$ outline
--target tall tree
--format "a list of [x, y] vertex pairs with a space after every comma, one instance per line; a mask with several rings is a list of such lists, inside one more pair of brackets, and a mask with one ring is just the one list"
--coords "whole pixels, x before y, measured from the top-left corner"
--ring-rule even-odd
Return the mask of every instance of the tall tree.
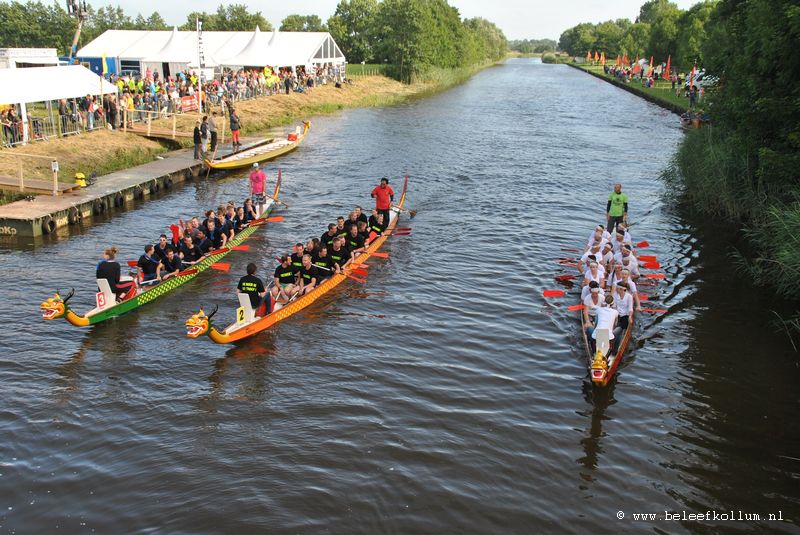
[[377, 25], [376, 16], [378, 9], [378, 0], [341, 0], [337, 6], [335, 13], [328, 20], [328, 29], [350, 63], [356, 63], [374, 60], [374, 33]]
[[322, 21], [318, 15], [306, 15], [293, 14], [288, 16], [281, 22], [280, 31], [305, 32], [321, 32], [328, 31], [326, 26]]
[[257, 26], [262, 31], [271, 31], [273, 28], [270, 22], [258, 11], [251, 13], [245, 4], [232, 4], [226, 5], [220, 4], [215, 13], [197, 12], [190, 12], [185, 23], [180, 26], [180, 30], [195, 30], [197, 18], [203, 22], [203, 30], [208, 31], [254, 31]]

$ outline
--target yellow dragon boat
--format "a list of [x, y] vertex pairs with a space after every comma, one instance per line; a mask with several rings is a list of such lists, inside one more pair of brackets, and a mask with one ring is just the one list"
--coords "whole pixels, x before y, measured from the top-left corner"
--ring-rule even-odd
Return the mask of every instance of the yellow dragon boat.
[[[249, 303], [249, 297], [245, 294], [239, 294], [241, 306], [237, 313], [237, 321], [222, 329], [217, 329], [211, 321], [218, 308], [207, 315], [202, 309], [186, 321], [187, 337], [195, 339], [205, 334], [214, 342], [220, 344], [227, 344], [243, 340], [263, 331], [301, 311], [334, 289], [350, 276], [352, 268], [347, 268], [341, 273], [335, 273], [312, 291], [281, 307], [262, 317], [255, 316]], [[365, 263], [383, 244], [397, 226], [399, 215], [403, 208], [408, 185], [408, 176], [406, 178], [399, 201], [390, 211], [390, 222], [385, 232], [371, 243], [363, 253], [356, 258], [354, 264], [359, 265]]]
[[211, 169], [220, 170], [231, 170], [249, 167], [253, 164], [267, 161], [292, 151], [296, 149], [305, 138], [310, 127], [310, 121], [304, 121], [302, 129], [298, 126], [295, 132], [291, 133], [284, 139], [270, 139], [256, 145], [215, 160], [205, 160], [205, 164]]

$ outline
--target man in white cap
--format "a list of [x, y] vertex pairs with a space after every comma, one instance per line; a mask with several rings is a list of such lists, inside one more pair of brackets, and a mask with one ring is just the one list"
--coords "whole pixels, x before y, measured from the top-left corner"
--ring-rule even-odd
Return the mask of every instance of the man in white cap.
[[263, 212], [266, 201], [265, 193], [267, 176], [259, 167], [258, 163], [253, 163], [253, 169], [250, 175], [250, 193], [253, 199], [253, 202], [256, 208], [256, 215], [258, 218], [262, 217]]

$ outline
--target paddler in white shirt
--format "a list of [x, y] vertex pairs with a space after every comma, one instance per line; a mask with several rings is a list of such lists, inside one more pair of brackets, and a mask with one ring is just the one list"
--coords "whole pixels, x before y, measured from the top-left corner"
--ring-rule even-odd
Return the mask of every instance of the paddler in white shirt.
[[600, 257], [600, 253], [601, 249], [599, 245], [592, 245], [590, 249], [581, 256], [578, 263], [578, 268], [581, 273], [585, 273], [588, 269], [588, 266], [591, 261], [597, 261]]
[[627, 285], [628, 292], [633, 299], [637, 312], [642, 310], [638, 292], [637, 287], [634, 281], [632, 280], [630, 271], [624, 268], [621, 271], [619, 280], [614, 284], [618, 285], [623, 283]]
[[594, 230], [590, 236], [587, 242], [587, 249], [597, 242], [603, 243], [604, 242], [610, 241], [612, 237], [610, 233], [608, 233], [602, 225], [598, 225]]
[[589, 295], [584, 299], [583, 303], [584, 307], [583, 312], [588, 325], [590, 318], [595, 318], [597, 308], [603, 304], [604, 297], [600, 295], [601, 290], [599, 286], [591, 289]]
[[583, 287], [581, 293], [581, 302], [584, 302], [590, 294], [592, 289], [596, 288], [600, 289], [599, 290], [600, 295], [604, 300], [605, 294], [604, 290], [600, 287], [598, 283], [592, 280], [588, 285]]
[[616, 286], [615, 295], [615, 306], [619, 315], [618, 324], [614, 331], [615, 337], [619, 337], [622, 332], [628, 327], [630, 316], [633, 312], [633, 299], [628, 290], [628, 283], [621, 282]]
[[600, 266], [597, 261], [591, 261], [588, 268], [584, 274], [584, 278], [583, 285], [585, 286], [593, 281], [597, 282], [600, 288], [605, 288], [606, 281], [605, 272]]

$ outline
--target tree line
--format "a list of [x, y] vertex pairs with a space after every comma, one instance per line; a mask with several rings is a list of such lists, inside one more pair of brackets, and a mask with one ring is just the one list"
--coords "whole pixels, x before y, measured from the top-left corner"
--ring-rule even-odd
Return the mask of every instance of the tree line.
[[509, 41], [508, 46], [510, 50], [526, 54], [551, 52], [555, 52], [558, 44], [555, 40], [549, 39], [525, 39], [523, 40], [515, 40]]
[[[455, 68], [501, 59], [507, 51], [507, 42], [503, 33], [496, 25], [482, 18], [461, 19], [458, 10], [443, 0], [342, 0], [325, 24], [319, 16], [294, 14], [287, 16], [279, 28], [283, 31], [330, 31], [350, 63], [386, 63], [391, 67], [390, 72], [399, 79], [406, 81], [432, 67]], [[40, 1], [0, 3], [0, 47], [53, 47], [63, 54], [68, 52], [78, 21], [58, 4], [47, 5]], [[110, 5], [97, 8], [88, 5], [88, 16], [82, 31], [80, 45], [84, 45], [109, 29], [138, 30], [166, 30], [170, 28], [159, 13], [131, 16], [120, 7]], [[257, 25], [263, 31], [270, 31], [274, 26], [258, 11], [250, 11], [245, 4], [219, 5], [216, 12], [190, 12], [180, 30], [194, 30], [197, 18], [201, 20], [205, 31], [253, 31]]]
[[561, 34], [558, 48], [574, 56], [585, 56], [588, 51], [604, 51], [607, 59], [627, 54], [629, 58], [653, 56], [656, 62], [665, 62], [670, 55], [672, 65], [679, 69], [688, 70], [694, 63], [703, 64], [704, 60], [702, 45], [707, 39], [709, 22], [712, 14], [718, 5], [718, 0], [703, 0], [687, 10], [683, 10], [668, 0], [649, 0], [641, 6], [638, 17], [633, 22], [628, 19], [611, 20], [595, 24], [589, 23], [582, 23], [566, 30]]

